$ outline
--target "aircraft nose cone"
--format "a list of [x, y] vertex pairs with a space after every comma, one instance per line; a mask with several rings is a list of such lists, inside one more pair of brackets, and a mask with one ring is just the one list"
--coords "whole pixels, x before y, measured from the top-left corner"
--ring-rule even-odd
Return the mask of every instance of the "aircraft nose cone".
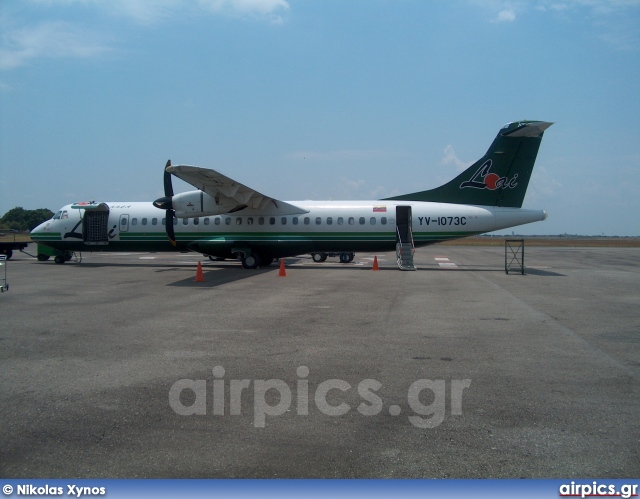
[[160, 209], [167, 210], [173, 209], [172, 206], [172, 198], [167, 196], [156, 199], [153, 203], [155, 207]]

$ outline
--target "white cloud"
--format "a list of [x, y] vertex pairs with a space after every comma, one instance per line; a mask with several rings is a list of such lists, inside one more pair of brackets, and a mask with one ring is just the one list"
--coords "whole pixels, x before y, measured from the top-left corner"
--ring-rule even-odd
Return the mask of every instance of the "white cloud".
[[562, 188], [562, 184], [555, 178], [554, 178], [546, 167], [539, 165], [541, 166], [536, 166], [532, 174], [531, 181], [527, 193], [527, 201], [533, 204], [537, 202], [542, 202], [550, 198], [556, 197], [557, 192]]
[[382, 158], [393, 158], [402, 156], [390, 151], [373, 149], [371, 150], [345, 150], [323, 151], [296, 151], [285, 155], [284, 159], [298, 161], [303, 160], [312, 161], [331, 162], [349, 160], [372, 160]]
[[[111, 50], [106, 43], [105, 38], [97, 31], [64, 21], [46, 21], [39, 24], [11, 27], [16, 22], [5, 17], [2, 19], [3, 29], [0, 38], [0, 70], [7, 70], [25, 65], [38, 58], [91, 58], [105, 53]], [[111, 0], [107, 2], [96, 0], [31, 0], [36, 5], [51, 10], [50, 15], [54, 14], [53, 9], [73, 5], [80, 5], [87, 8], [94, 7], [113, 16], [126, 17], [140, 24], [151, 25], [167, 20], [179, 13], [195, 14], [199, 11], [217, 15], [226, 15], [237, 18], [248, 18], [268, 21], [274, 24], [280, 24], [284, 22], [283, 14], [291, 8], [286, 0], [199, 0], [195, 2], [191, 0]], [[61, 17], [65, 11], [60, 10]]]
[[291, 8], [286, 0], [199, 0], [200, 5], [204, 6], [216, 13], [221, 13], [236, 17], [260, 18], [265, 19], [274, 24], [280, 24], [284, 22], [283, 14]]
[[637, 22], [640, 6], [640, 0], [537, 0], [533, 3], [522, 0], [467, 0], [471, 4], [476, 5], [491, 13], [493, 17], [491, 22], [498, 23], [509, 23], [525, 17], [533, 10], [545, 13], [550, 16], [566, 18], [580, 18], [589, 22], [593, 25], [593, 32], [604, 42], [619, 50], [638, 50], [640, 46], [640, 38], [637, 27]]
[[355, 180], [342, 177], [339, 182], [330, 188], [332, 194], [329, 196], [331, 200], [374, 200], [388, 197], [398, 195], [396, 189], [390, 192], [388, 188], [380, 185], [372, 187], [368, 181], [363, 179], [359, 179]]
[[441, 161], [441, 165], [453, 165], [457, 171], [461, 172], [468, 168], [473, 162], [464, 162], [458, 158], [452, 145], [447, 145], [444, 150], [444, 155]]
[[153, 24], [168, 19], [177, 14], [186, 12], [193, 13], [202, 10], [238, 18], [249, 18], [265, 20], [277, 24], [284, 22], [283, 14], [290, 9], [289, 3], [285, 0], [147, 0], [31, 0], [34, 4], [45, 5], [51, 7], [75, 4], [102, 9], [112, 15], [126, 17], [142, 24]]
[[502, 10], [498, 13], [496, 21], [499, 22], [511, 22], [515, 21], [516, 17], [516, 15], [515, 11], [511, 8], [507, 8]]
[[516, 20], [517, 14], [527, 8], [527, 4], [521, 0], [511, 0], [507, 1], [501, 0], [469, 0], [470, 3], [477, 5], [491, 12], [492, 10], [495, 14], [495, 18], [491, 22], [512, 22]]
[[174, 12], [185, 8], [186, 6], [182, 0], [113, 0], [109, 2], [97, 2], [96, 5], [105, 8], [110, 12], [114, 14], [130, 18], [142, 24], [152, 24], [171, 17]]
[[90, 58], [104, 53], [110, 49], [93, 33], [88, 32], [71, 24], [59, 21], [45, 22], [35, 26], [11, 30], [3, 34], [0, 49], [0, 69], [10, 69], [24, 65], [36, 58]]

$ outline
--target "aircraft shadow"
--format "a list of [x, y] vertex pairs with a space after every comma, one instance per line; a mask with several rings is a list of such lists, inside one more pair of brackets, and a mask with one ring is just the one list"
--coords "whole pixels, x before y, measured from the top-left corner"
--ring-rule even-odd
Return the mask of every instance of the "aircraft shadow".
[[566, 275], [564, 274], [559, 273], [547, 270], [540, 269], [528, 268], [525, 267], [525, 274], [528, 275], [546, 276], [551, 277], [566, 277]]
[[176, 287], [190, 287], [211, 288], [264, 274], [277, 271], [277, 268], [273, 267], [252, 270], [248, 270], [243, 268], [231, 268], [227, 267], [225, 271], [207, 271], [206, 267], [203, 270], [204, 282], [195, 282], [195, 277], [191, 276], [188, 278], [167, 284], [167, 286]]

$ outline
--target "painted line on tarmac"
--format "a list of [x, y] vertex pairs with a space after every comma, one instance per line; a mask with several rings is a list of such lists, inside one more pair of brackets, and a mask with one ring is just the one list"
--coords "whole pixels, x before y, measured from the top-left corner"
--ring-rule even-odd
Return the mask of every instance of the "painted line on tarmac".
[[457, 264], [453, 262], [452, 263], [448, 257], [439, 256], [441, 257], [434, 257], [434, 258], [440, 267], [445, 268], [458, 268]]

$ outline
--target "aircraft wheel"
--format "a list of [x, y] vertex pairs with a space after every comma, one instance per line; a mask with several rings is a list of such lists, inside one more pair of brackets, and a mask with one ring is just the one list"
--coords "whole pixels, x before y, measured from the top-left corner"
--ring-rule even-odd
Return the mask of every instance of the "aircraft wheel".
[[312, 256], [312, 260], [317, 263], [320, 263], [326, 261], [327, 257], [327, 255], [323, 253], [313, 253]]
[[50, 258], [50, 256], [45, 254], [38, 254], [37, 257], [38, 261], [48, 261]]
[[355, 258], [355, 254], [353, 253], [348, 253], [348, 258], [347, 263], [351, 263], [354, 259]]
[[347, 253], [341, 253], [339, 257], [339, 261], [342, 263], [349, 263], [349, 254]]
[[256, 269], [260, 264], [260, 259], [258, 255], [252, 254], [248, 256], [247, 256], [242, 259], [242, 266], [246, 269]]
[[66, 260], [63, 256], [57, 255], [59, 256], [55, 256], [54, 261], [57, 264], [64, 264]]

